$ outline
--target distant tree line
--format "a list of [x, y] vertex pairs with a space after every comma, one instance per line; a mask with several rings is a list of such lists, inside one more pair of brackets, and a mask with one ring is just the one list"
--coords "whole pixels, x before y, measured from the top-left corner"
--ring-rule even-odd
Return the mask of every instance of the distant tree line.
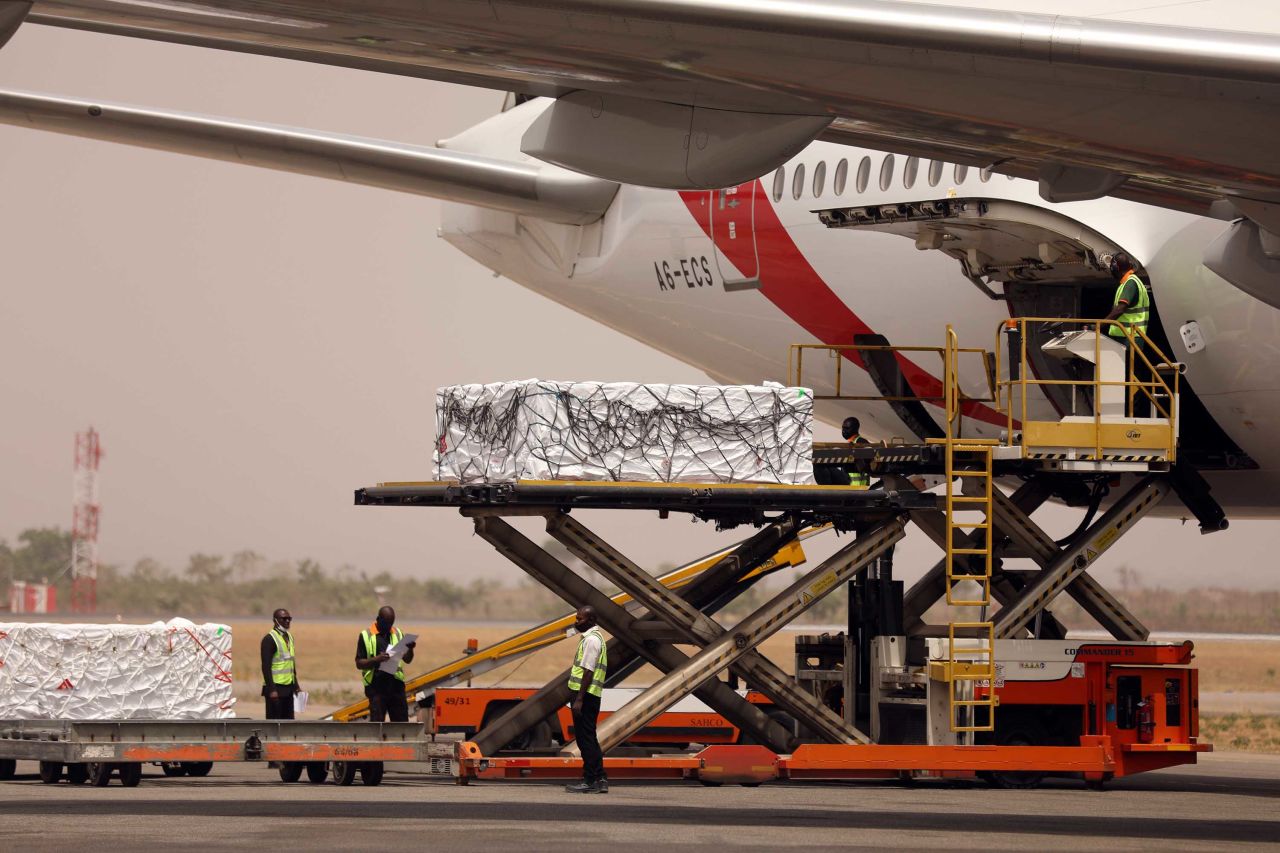
[[[306, 616], [362, 617], [373, 613], [381, 600], [426, 619], [540, 621], [565, 614], [570, 608], [554, 594], [527, 578], [512, 584], [478, 578], [465, 583], [441, 578], [409, 578], [384, 571], [371, 574], [347, 565], [329, 569], [311, 559], [271, 560], [249, 549], [229, 555], [193, 554], [179, 570], [146, 557], [127, 568], [109, 564], [100, 566], [98, 585], [99, 617], [119, 615], [147, 618], [265, 616], [282, 604]], [[1137, 573], [1121, 569], [1120, 597], [1151, 630], [1238, 633], [1280, 633], [1280, 591], [1252, 591], [1208, 588], [1179, 591], [1141, 586]], [[12, 545], [0, 539], [0, 607], [7, 607], [9, 583], [14, 580], [56, 582], [60, 610], [68, 610], [71, 534], [56, 527], [23, 530]], [[728, 624], [757, 608], [781, 589], [779, 579], [773, 577], [744, 592], [718, 616]], [[840, 625], [847, 619], [847, 594], [841, 588], [807, 611], [806, 623]], [[1095, 627], [1087, 615], [1063, 595], [1053, 610], [1069, 627]], [[608, 593], [615, 592], [554, 541], [548, 539], [542, 546]], [[937, 607], [925, 617], [931, 621], [946, 621]], [[659, 575], [675, 567], [661, 564], [656, 570]]]

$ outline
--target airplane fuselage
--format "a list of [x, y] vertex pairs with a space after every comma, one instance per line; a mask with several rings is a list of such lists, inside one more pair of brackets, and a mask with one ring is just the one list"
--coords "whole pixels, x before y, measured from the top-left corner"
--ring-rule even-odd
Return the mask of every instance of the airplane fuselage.
[[[850, 344], [856, 335], [877, 334], [896, 345], [941, 346], [945, 327], [952, 324], [963, 346], [994, 348], [1000, 323], [1018, 310], [1011, 300], [993, 299], [971, 280], [954, 257], [883, 230], [826, 227], [814, 211], [833, 208], [890, 206], [948, 198], [1009, 207], [1021, 227], [1043, 226], [1037, 217], [1050, 217], [1056, 233], [1105, 239], [1143, 262], [1153, 281], [1154, 298], [1174, 359], [1187, 363], [1187, 378], [1217, 426], [1229, 437], [1228, 461], [1257, 468], [1207, 472], [1216, 495], [1235, 517], [1280, 515], [1280, 447], [1271, 442], [1266, 425], [1280, 422], [1280, 313], [1210, 273], [1200, 262], [1202, 251], [1228, 224], [1111, 198], [1055, 205], [1041, 201], [1035, 184], [983, 171], [815, 141], [774, 175], [726, 192], [674, 192], [623, 185], [603, 219], [586, 226], [561, 225], [462, 205], [445, 205], [443, 236], [495, 272], [608, 326], [699, 368], [719, 383], [787, 382], [789, 349], [795, 343]], [[502, 114], [446, 142], [449, 148], [517, 159], [520, 133], [542, 107], [533, 101]], [[816, 416], [830, 424], [856, 413], [869, 437], [915, 439], [911, 429], [881, 402], [819, 401]], [[1087, 282], [1028, 283], [1045, 295], [1037, 314], [1068, 317], [1081, 305], [1054, 311], [1055, 295], [1091, 291], [1092, 318], [1106, 315], [1114, 285], [1098, 273]], [[968, 435], [998, 436], [1008, 422], [988, 406], [979, 406], [963, 424]], [[867, 373], [844, 364], [841, 391], [848, 397], [880, 394]], [[923, 352], [912, 359], [916, 392], [942, 374], [937, 357]], [[804, 383], [830, 394], [834, 360], [806, 368]], [[1178, 328], [1195, 320], [1207, 345], [1196, 353], [1185, 350]], [[986, 382], [976, 360], [961, 371], [965, 390], [981, 396]], [[1049, 417], [1053, 410], [1046, 398], [1036, 396], [1031, 410]], [[574, 379], [634, 379], [580, 375]]]

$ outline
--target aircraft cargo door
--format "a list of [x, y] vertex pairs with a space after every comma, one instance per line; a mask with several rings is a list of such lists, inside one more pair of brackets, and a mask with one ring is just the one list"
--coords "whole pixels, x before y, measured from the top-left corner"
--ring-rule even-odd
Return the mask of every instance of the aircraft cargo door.
[[730, 188], [710, 191], [710, 218], [716, 266], [726, 292], [760, 288], [760, 269], [755, 227], [757, 197], [761, 191], [760, 181], [753, 181]]

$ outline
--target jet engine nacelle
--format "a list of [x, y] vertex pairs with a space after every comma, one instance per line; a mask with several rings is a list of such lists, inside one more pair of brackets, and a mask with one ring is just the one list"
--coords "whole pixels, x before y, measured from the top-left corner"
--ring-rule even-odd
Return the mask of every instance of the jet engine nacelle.
[[520, 148], [525, 154], [571, 170], [624, 183], [668, 189], [712, 189], [741, 185], [773, 170], [803, 150], [832, 121], [832, 117], [736, 112], [581, 91], [560, 98], [525, 131]]

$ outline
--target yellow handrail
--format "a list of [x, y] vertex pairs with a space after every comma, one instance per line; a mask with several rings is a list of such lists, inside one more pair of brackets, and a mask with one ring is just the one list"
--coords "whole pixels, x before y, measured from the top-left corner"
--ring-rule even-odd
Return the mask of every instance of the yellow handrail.
[[[996, 377], [995, 408], [1007, 415], [1006, 445], [1013, 446], [1018, 443], [1014, 414], [1016, 393], [1019, 397], [1019, 423], [1028, 422], [1028, 389], [1044, 386], [1070, 386], [1092, 389], [1096, 459], [1102, 456], [1101, 408], [1100, 404], [1102, 389], [1106, 387], [1124, 387], [1128, 412], [1132, 412], [1134, 402], [1140, 393], [1148, 399], [1156, 417], [1166, 419], [1170, 426], [1168, 444], [1164, 449], [1170, 462], [1176, 459], [1177, 396], [1180, 390], [1180, 372], [1172, 368], [1172, 384], [1166, 381], [1159, 366], [1172, 367], [1173, 362], [1143, 330], [1117, 321], [1101, 319], [1085, 320], [1056, 317], [1023, 317], [1002, 321], [996, 333], [995, 361]], [[1119, 327], [1127, 344], [1125, 380], [1102, 380], [1100, 370], [1095, 369], [1093, 378], [1080, 380], [1044, 379], [1034, 377], [1029, 367], [1028, 340], [1033, 326], [1053, 323], [1083, 327], [1094, 331], [1094, 364], [1099, 364], [1104, 327]], [[1018, 379], [1003, 379], [1003, 358], [1000, 334], [1011, 329], [1020, 332]], [[1151, 376], [1150, 380], [1137, 380], [1135, 370], [1139, 358]], [[1147, 354], [1147, 347], [1155, 355], [1155, 362]]]
[[[827, 395], [814, 393], [814, 399], [823, 400], [872, 401], [885, 402], [944, 402], [943, 397], [919, 395], [855, 395], [843, 393], [843, 365], [845, 353], [889, 352], [894, 353], [928, 353], [946, 359], [946, 349], [941, 347], [843, 344], [792, 344], [789, 349], [788, 360], [788, 381], [791, 386], [806, 387], [810, 384], [804, 381], [804, 357], [806, 351], [825, 352], [835, 360], [834, 393]], [[979, 402], [994, 402], [997, 391], [995, 382], [996, 368], [992, 354], [984, 349], [955, 347], [955, 354], [971, 354], [981, 358], [989, 396], [977, 397], [963, 396], [964, 401]]]

